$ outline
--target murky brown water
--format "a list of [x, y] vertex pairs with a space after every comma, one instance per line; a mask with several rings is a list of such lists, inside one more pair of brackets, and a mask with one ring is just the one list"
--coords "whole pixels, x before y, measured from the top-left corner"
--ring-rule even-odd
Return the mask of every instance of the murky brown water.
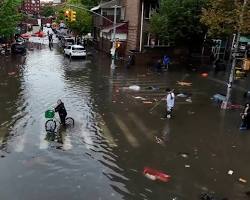
[[[89, 199], [93, 200], [144, 199], [171, 200], [175, 198], [189, 200], [197, 199], [202, 192], [214, 192], [219, 198], [226, 197], [230, 199], [247, 199], [245, 192], [249, 190], [249, 182], [244, 184], [237, 181], [241, 177], [250, 181], [250, 164], [249, 159], [250, 137], [249, 132], [238, 132], [240, 110], [223, 112], [209, 99], [213, 94], [225, 91], [225, 87], [216, 77], [210, 76], [206, 79], [192, 73], [172, 71], [159, 75], [151, 73], [144, 69], [126, 71], [120, 68], [110, 73], [109, 62], [106, 57], [100, 55], [98, 59], [94, 59], [94, 63], [90, 60], [75, 60], [71, 62], [55, 50], [51, 51], [45, 48], [27, 53], [27, 58], [21, 56], [1, 58], [0, 87], [0, 156], [0, 195], [1, 199], [35, 199], [39, 200], [48, 199]], [[44, 129], [44, 111], [56, 103], [58, 98], [63, 99], [69, 115], [75, 119], [75, 128], [60, 132], [62, 143], [55, 141], [48, 141]], [[186, 98], [177, 98], [176, 106], [173, 120], [161, 120], [164, 108], [164, 102], [150, 113], [154, 103], [146, 103], [139, 99], [133, 98], [140, 96], [151, 102], [162, 97], [166, 86], [172, 87], [181, 92], [192, 93], [192, 103], [186, 102]], [[173, 177], [169, 183], [161, 183], [150, 180], [143, 176], [142, 171], [145, 166], [165, 171]], [[123, 88], [134, 84], [141, 86], [141, 90], [136, 93]], [[193, 83], [192, 87], [176, 85], [177, 80], [189, 81]], [[161, 144], [157, 143], [155, 136], [162, 140]], [[228, 170], [234, 170], [233, 175], [228, 175]], [[235, 90], [234, 97], [242, 92]], [[155, 90], [151, 91], [150, 86], [155, 86]], [[241, 101], [241, 97], [235, 100]]]

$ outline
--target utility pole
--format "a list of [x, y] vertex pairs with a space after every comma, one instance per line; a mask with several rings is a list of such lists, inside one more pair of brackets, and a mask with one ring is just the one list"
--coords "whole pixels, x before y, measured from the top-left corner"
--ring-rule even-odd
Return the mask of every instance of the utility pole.
[[[241, 27], [243, 23], [244, 18], [244, 12], [247, 2], [247, 0], [244, 0], [242, 7], [241, 6], [241, 11], [239, 19], [239, 24], [236, 36], [235, 45], [233, 49], [233, 51], [232, 58], [233, 56], [232, 66], [230, 74], [229, 79], [227, 86], [227, 92], [226, 96], [225, 101], [223, 101], [221, 108], [223, 109], [227, 109], [228, 104], [231, 96], [232, 85], [234, 80], [234, 76], [236, 64], [236, 52], [238, 51], [239, 43], [241, 32]], [[233, 43], [232, 47], [234, 45]]]
[[71, 7], [81, 9], [92, 13], [100, 17], [101, 17], [110, 22], [113, 24], [113, 32], [112, 43], [112, 47], [110, 51], [111, 53], [112, 58], [111, 63], [111, 69], [114, 69], [115, 67], [115, 51], [116, 29], [117, 13], [117, 8], [119, 8], [121, 7], [116, 5], [112, 8], [114, 8], [114, 21], [113, 21], [106, 17], [98, 13], [88, 9], [83, 6], [80, 5], [68, 4], [67, 3], [65, 4]]
[[116, 28], [117, 14], [117, 10], [118, 6], [116, 4], [114, 7], [114, 14], [113, 29], [113, 37], [112, 42], [113, 42], [111, 50], [111, 55], [112, 59], [111, 64], [111, 69], [114, 69], [115, 67], [115, 55], [116, 45], [115, 47], [116, 41]]

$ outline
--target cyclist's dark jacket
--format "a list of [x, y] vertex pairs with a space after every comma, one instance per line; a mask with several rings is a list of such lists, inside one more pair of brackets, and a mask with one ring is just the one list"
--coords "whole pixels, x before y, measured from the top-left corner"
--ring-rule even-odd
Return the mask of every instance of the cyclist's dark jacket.
[[67, 112], [65, 108], [64, 103], [60, 103], [55, 109], [55, 112], [58, 112], [60, 116], [66, 116], [67, 114]]

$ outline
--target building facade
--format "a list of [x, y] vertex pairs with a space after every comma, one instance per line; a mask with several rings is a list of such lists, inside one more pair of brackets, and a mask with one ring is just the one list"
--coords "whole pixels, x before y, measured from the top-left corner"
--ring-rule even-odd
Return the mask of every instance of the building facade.
[[21, 6], [22, 11], [26, 12], [28, 14], [39, 14], [40, 12], [41, 7], [40, 0], [24, 0], [22, 4], [22, 8]]
[[[110, 1], [102, 1], [101, 4], [91, 10], [103, 16], [104, 16], [112, 21], [114, 20], [114, 6], [117, 5], [117, 26], [123, 27], [123, 37], [121, 38], [116, 34], [116, 39], [123, 41], [124, 45], [124, 54], [128, 54], [130, 52], [140, 52], [144, 51], [147, 47], [154, 48], [165, 46], [169, 45], [159, 40], [149, 32], [149, 22], [150, 18], [154, 11], [158, 8], [159, 4], [159, 0], [114, 0]], [[105, 30], [107, 26], [111, 27], [112, 25], [112, 22], [106, 20], [97, 15], [94, 15], [94, 38], [98, 44], [102, 42], [103, 34], [103, 30]], [[103, 49], [103, 47], [99, 45], [99, 48], [107, 52], [108, 52], [108, 49]], [[110, 36], [112, 33], [112, 28], [110, 30]], [[112, 41], [112, 36], [108, 38]], [[112, 45], [110, 43], [109, 47]], [[125, 27], [127, 28], [125, 31]], [[124, 26], [121, 25], [124, 24]]]

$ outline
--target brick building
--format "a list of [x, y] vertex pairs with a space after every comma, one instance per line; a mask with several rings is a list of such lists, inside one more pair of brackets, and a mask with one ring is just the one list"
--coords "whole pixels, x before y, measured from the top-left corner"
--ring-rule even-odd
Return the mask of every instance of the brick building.
[[[149, 20], [153, 12], [159, 5], [159, 0], [112, 0], [110, 1], [102, 1], [99, 5], [91, 10], [94, 11], [104, 16], [113, 21], [114, 17], [114, 6], [117, 5], [119, 6], [117, 12], [117, 24], [118, 34], [116, 34], [116, 38], [122, 41], [123, 54], [128, 54], [128, 52], [141, 52], [145, 50], [150, 47], [151, 48], [163, 47], [169, 45], [159, 40], [149, 33]], [[94, 14], [94, 38], [99, 48], [100, 49], [108, 52], [111, 47], [112, 33], [112, 23]], [[107, 26], [111, 27], [109, 28], [109, 37], [105, 37], [103, 33]]]
[[24, 0], [22, 4], [21, 10], [29, 14], [39, 14], [40, 12], [41, 7], [40, 0]]

